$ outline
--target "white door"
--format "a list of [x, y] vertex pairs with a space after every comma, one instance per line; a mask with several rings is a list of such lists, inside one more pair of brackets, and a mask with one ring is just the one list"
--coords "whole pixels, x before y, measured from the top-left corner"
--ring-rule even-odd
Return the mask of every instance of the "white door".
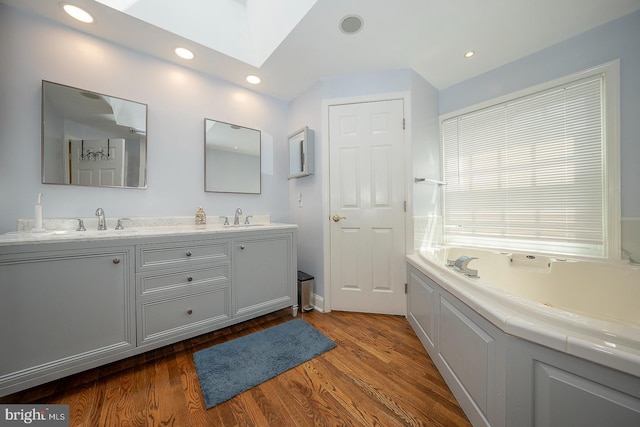
[[[124, 186], [124, 163], [125, 161], [124, 150], [125, 139], [83, 140], [70, 139], [71, 147], [70, 152], [72, 153], [70, 165], [71, 169], [69, 176], [71, 184], [101, 186]], [[102, 153], [105, 155], [95, 154], [97, 153]]]
[[362, 312], [393, 314], [406, 314], [405, 277], [405, 215], [404, 211], [405, 193], [403, 100], [384, 101], [330, 106], [329, 111], [330, 192], [331, 252], [331, 309]]

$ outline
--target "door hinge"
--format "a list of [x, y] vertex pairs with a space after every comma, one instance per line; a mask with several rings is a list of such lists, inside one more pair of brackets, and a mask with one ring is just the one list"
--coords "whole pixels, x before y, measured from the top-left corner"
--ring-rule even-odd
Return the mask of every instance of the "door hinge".
[[403, 118], [402, 123], [402, 129], [405, 130], [405, 123], [406, 125], [405, 121], [405, 118]]
[[407, 202], [405, 201], [403, 201], [403, 208], [404, 212], [407, 212]]
[[405, 283], [405, 294], [409, 293], [408, 292], [408, 285], [409, 284]]

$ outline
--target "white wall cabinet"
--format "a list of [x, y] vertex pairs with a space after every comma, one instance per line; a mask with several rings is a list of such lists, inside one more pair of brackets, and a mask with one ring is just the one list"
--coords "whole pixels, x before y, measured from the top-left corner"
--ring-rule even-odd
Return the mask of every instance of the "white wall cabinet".
[[247, 230], [219, 233], [201, 233], [185, 236], [142, 237], [117, 240], [9, 245], [0, 246], [0, 396], [5, 395], [49, 381], [288, 307], [297, 313], [296, 258], [296, 227], [261, 231]]
[[441, 286], [437, 282], [409, 264], [408, 269], [408, 320], [471, 422], [475, 426], [512, 427], [591, 426], [615, 425], [615, 427], [640, 426], [640, 378], [543, 346], [509, 335], [481, 316]]

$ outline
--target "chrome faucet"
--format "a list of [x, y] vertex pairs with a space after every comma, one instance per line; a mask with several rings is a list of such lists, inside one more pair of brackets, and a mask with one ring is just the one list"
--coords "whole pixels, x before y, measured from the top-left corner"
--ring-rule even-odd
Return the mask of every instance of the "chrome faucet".
[[105, 230], [107, 229], [104, 211], [102, 208], [98, 208], [95, 213], [95, 214], [98, 218], [98, 230]]
[[242, 214], [242, 210], [239, 208], [237, 208], [235, 212], [234, 219], [234, 225], [239, 225], [240, 214], [241, 216]]
[[469, 262], [475, 259], [479, 259], [477, 257], [469, 256], [459, 256], [456, 260], [447, 260], [447, 266], [453, 267], [455, 270], [460, 272], [470, 277], [478, 277], [478, 270], [474, 269], [470, 269], [468, 266]]

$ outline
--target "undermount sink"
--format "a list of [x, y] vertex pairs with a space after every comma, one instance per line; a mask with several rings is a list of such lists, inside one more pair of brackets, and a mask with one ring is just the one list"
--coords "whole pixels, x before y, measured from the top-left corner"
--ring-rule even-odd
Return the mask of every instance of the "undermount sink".
[[264, 226], [264, 224], [232, 224], [234, 225], [228, 224], [230, 225], [225, 225], [222, 227], [229, 228], [238, 228], [251, 227]]
[[89, 230], [84, 231], [72, 230], [58, 230], [45, 233], [56, 235], [61, 235], [84, 236], [115, 236], [125, 234], [137, 233], [137, 229], [131, 229], [117, 230], [113, 229], [101, 230]]

